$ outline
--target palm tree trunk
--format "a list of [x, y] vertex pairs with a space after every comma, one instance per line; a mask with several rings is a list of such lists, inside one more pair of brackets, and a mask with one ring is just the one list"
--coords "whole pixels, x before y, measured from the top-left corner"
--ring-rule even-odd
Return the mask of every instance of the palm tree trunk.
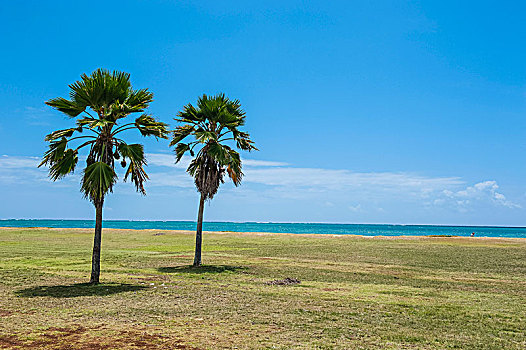
[[201, 261], [202, 239], [202, 231], [203, 217], [205, 198], [203, 194], [201, 194], [199, 208], [197, 226], [196, 235], [196, 239], [195, 254], [193, 266], [197, 266], [196, 267], [201, 265]]
[[100, 268], [101, 242], [102, 234], [103, 203], [104, 198], [95, 204], [96, 210], [96, 216], [95, 231], [93, 248], [92, 259], [92, 269], [91, 273], [90, 284], [99, 284]]

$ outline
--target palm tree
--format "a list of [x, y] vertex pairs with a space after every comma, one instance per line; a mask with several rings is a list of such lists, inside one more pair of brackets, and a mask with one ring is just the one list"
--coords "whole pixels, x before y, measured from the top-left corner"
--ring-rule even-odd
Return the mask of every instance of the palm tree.
[[[121, 123], [121, 120], [131, 114], [143, 112], [153, 100], [153, 94], [146, 89], [134, 90], [130, 82], [130, 74], [122, 72], [98, 69], [89, 76], [83, 74], [80, 80], [70, 85], [70, 99], [54, 98], [45, 103], [72, 118], [77, 118], [75, 127], [56, 131], [46, 136], [45, 141], [49, 142], [49, 148], [45, 153], [39, 167], [43, 165], [49, 166], [49, 175], [53, 182], [75, 171], [79, 158], [79, 150], [86, 147], [89, 151], [81, 182], [81, 193], [94, 204], [96, 211], [96, 219], [90, 283], [95, 284], [99, 283], [103, 204], [106, 195], [112, 191], [118, 177], [115, 171], [115, 160], [119, 160], [124, 169], [128, 163], [124, 178], [125, 182], [130, 177], [138, 192], [145, 195], [144, 183], [148, 178], [144, 168], [146, 164], [143, 145], [126, 143], [119, 133], [136, 128], [143, 136], [167, 137], [166, 124], [156, 121], [151, 115], [141, 114], [131, 123]], [[76, 147], [70, 145], [75, 140]], [[76, 136], [82, 132], [83, 136]]]
[[[211, 200], [217, 192], [226, 172], [236, 186], [240, 185], [243, 174], [240, 154], [227, 143], [233, 143], [239, 149], [248, 151], [257, 150], [248, 133], [239, 130], [238, 128], [244, 125], [245, 115], [238, 100], [231, 100], [222, 93], [215, 96], [204, 95], [198, 99], [196, 108], [191, 104], [186, 105], [175, 120], [181, 124], [174, 131], [170, 146], [175, 146], [176, 163], [180, 161], [187, 151], [193, 158], [188, 167], [187, 172], [194, 177], [194, 181], [200, 196], [196, 235], [195, 258], [192, 266], [201, 266], [202, 231], [204, 204], [206, 200]], [[181, 142], [191, 134], [195, 140], [187, 143]]]

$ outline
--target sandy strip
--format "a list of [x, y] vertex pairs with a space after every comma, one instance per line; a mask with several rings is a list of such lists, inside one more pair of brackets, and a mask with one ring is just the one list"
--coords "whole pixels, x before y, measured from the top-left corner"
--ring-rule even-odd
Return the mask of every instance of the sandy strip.
[[[408, 240], [441, 239], [476, 241], [492, 241], [501, 242], [505, 241], [526, 243], [526, 238], [494, 237], [478, 237], [423, 235], [424, 236], [414, 235], [386, 236], [369, 236], [354, 234], [314, 234], [281, 233], [265, 232], [245, 232], [223, 231], [204, 231], [202, 232], [207, 234], [228, 235], [241, 235], [264, 236], [268, 235], [277, 236], [311, 237], [324, 238], [356, 238], [371, 239], [394, 240], [406, 239]], [[185, 234], [194, 235], [196, 231], [184, 230], [172, 230], [150, 229], [127, 229], [103, 228], [104, 232], [127, 233], [137, 232], [146, 233], [150, 232], [153, 235], [161, 233], [166, 234]], [[61, 228], [39, 227], [0, 227], [0, 230], [47, 230], [59, 232], [64, 231], [76, 231], [80, 233], [93, 233], [93, 228]]]

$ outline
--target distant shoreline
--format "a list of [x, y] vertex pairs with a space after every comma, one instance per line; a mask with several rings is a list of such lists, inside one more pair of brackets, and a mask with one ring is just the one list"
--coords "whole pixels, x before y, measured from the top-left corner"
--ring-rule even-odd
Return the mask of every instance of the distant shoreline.
[[[416, 240], [421, 239], [447, 239], [456, 240], [479, 241], [490, 241], [494, 240], [501, 241], [517, 241], [522, 242], [526, 241], [526, 237], [499, 237], [477, 236], [473, 237], [456, 235], [371, 235], [349, 234], [312, 233], [269, 232], [248, 232], [226, 231], [205, 231], [203, 232], [207, 234], [228, 235], [235, 235], [274, 236], [279, 235], [303, 237], [334, 238], [354, 238], [391, 240], [400, 239]], [[194, 235], [196, 231], [190, 230], [152, 229], [103, 228], [105, 232], [110, 232], [123, 233], [137, 231], [146, 232], [151, 231], [152, 235], [177, 234], [183, 234]], [[0, 230], [36, 230], [65, 231], [76, 231], [88, 234], [93, 234], [93, 228], [41, 227], [0, 227]]]
[[[343, 235], [374, 236], [454, 236], [469, 237], [474, 232], [476, 237], [526, 238], [526, 228], [520, 227], [458, 226], [413, 225], [363, 224], [291, 223], [255, 222], [214, 222], [208, 221], [203, 224], [203, 231], [224, 232], [250, 232], [257, 233], [261, 232], [276, 233], [306, 234]], [[103, 224], [104, 228], [140, 230], [146, 229], [163, 230], [193, 231], [197, 228], [195, 221], [140, 221], [118, 220], [105, 220]], [[0, 227], [41, 227], [64, 228], [81, 228], [92, 229], [94, 225], [94, 220], [59, 220], [26, 219], [22, 220], [0, 220]]]
[[[476, 228], [515, 229], [526, 229], [526, 226], [485, 225], [469, 225], [439, 224], [422, 224], [382, 223], [355, 223], [333, 222], [302, 222], [260, 221], [205, 221], [204, 224], [232, 224], [279, 225], [338, 225], [361, 226], [384, 226], [407, 227], [430, 227], [453, 228]], [[195, 221], [187, 220], [139, 220], [117, 219], [105, 219], [104, 222], [115, 223], [195, 223]], [[91, 221], [94, 222], [94, 219], [50, 219], [40, 218], [36, 219], [20, 218], [10, 218], [8, 219], [0, 219], [0, 223], [8, 221], [34, 221], [81, 222]]]

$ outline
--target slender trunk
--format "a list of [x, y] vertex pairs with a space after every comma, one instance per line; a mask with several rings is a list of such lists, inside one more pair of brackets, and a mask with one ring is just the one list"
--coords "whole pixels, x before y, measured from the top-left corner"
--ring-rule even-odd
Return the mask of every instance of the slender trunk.
[[92, 269], [91, 273], [90, 284], [99, 284], [100, 268], [100, 258], [101, 248], [102, 228], [103, 204], [104, 198], [95, 204], [96, 210], [96, 216], [95, 231], [93, 248], [92, 259]]
[[202, 239], [202, 231], [203, 217], [205, 198], [201, 193], [199, 208], [197, 226], [196, 235], [196, 239], [195, 254], [193, 266], [199, 266], [201, 265], [201, 261]]

